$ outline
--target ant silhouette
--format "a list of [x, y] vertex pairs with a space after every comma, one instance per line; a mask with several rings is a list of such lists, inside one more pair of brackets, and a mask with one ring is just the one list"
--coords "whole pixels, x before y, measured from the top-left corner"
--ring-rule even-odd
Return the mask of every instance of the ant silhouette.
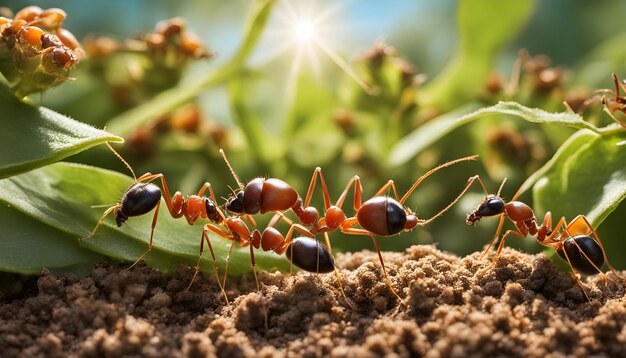
[[516, 229], [507, 230], [502, 237], [489, 269], [494, 267], [508, 237], [512, 235], [522, 238], [529, 236], [535, 236], [538, 244], [555, 249], [561, 258], [567, 261], [572, 271], [573, 276], [589, 302], [590, 300], [576, 272], [589, 275], [600, 274], [606, 279], [606, 275], [602, 272], [601, 268], [605, 262], [609, 268], [617, 277], [621, 277], [609, 262], [603, 245], [597, 233], [587, 218], [583, 215], [576, 216], [569, 224], [565, 217], [561, 217], [553, 228], [551, 211], [544, 215], [543, 223], [539, 225], [532, 209], [527, 204], [516, 200], [521, 194], [519, 190], [508, 203], [501, 198], [500, 193], [507, 179], [504, 179], [495, 195], [489, 194], [479, 176], [474, 176], [469, 179], [470, 184], [475, 181], [479, 182], [486, 194], [484, 201], [467, 216], [466, 223], [473, 226], [484, 217], [501, 216], [495, 235], [483, 253], [481, 258], [487, 254], [495, 242], [499, 239], [506, 216], [515, 223]]

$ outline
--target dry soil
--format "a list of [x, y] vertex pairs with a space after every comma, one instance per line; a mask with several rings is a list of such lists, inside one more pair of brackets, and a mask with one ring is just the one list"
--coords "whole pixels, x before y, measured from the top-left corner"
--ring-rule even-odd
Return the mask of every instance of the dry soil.
[[479, 259], [478, 253], [463, 259], [430, 246], [414, 246], [401, 253], [384, 253], [390, 278], [402, 299], [397, 299], [386, 284], [375, 253], [361, 252], [337, 256], [345, 298], [335, 275], [259, 273], [262, 289], [258, 292], [250, 276], [229, 280], [227, 290], [231, 303], [226, 305], [216, 284], [210, 278], [198, 280], [190, 290], [186, 290], [193, 272], [190, 268], [180, 268], [170, 277], [141, 264], [127, 271], [126, 266], [101, 264], [88, 277], [56, 276], [46, 272], [35, 278], [16, 277], [13, 289], [0, 294], [0, 356], [49, 357], [63, 356], [108, 357], [133, 356], [161, 357], [196, 356], [246, 357], [385, 356], [468, 357], [626, 356], [626, 303], [624, 282], [612, 273], [584, 279], [584, 287], [591, 299], [587, 299], [570, 274], [559, 271], [551, 261], [542, 255], [528, 255], [506, 248], [494, 269], [487, 269], [489, 261]]

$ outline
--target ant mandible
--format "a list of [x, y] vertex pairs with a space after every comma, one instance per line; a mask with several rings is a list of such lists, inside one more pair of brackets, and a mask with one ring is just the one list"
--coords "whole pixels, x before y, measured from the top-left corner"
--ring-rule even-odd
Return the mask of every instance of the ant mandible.
[[[453, 206], [468, 189], [471, 183], [467, 184], [463, 191], [449, 205], [429, 219], [419, 219], [413, 211], [404, 205], [405, 202], [424, 179], [441, 169], [463, 161], [475, 160], [479, 156], [475, 155], [449, 161], [430, 170], [418, 178], [402, 198], [399, 197], [394, 181], [390, 180], [377, 191], [373, 197], [363, 202], [361, 182], [360, 178], [355, 175], [348, 183], [334, 206], [331, 204], [330, 197], [321, 168], [317, 167], [314, 172], [304, 204], [306, 206], [310, 201], [314, 188], [319, 177], [323, 195], [325, 210], [325, 214], [314, 225], [310, 232], [314, 235], [323, 232], [328, 247], [330, 248], [328, 233], [338, 229], [345, 234], [368, 236], [372, 239], [388, 286], [396, 297], [401, 300], [394, 288], [388, 276], [376, 236], [392, 236], [405, 231], [410, 231], [419, 226], [424, 226], [440, 216]], [[349, 191], [354, 186], [354, 208], [356, 215], [348, 218], [342, 208]], [[383, 194], [391, 188], [394, 198]], [[362, 228], [354, 228], [358, 223]]]
[[601, 240], [587, 218], [583, 215], [578, 215], [569, 224], [563, 216], [552, 229], [552, 215], [549, 211], [544, 215], [543, 223], [539, 225], [532, 209], [527, 204], [515, 200], [522, 194], [519, 190], [507, 204], [499, 195], [507, 179], [504, 179], [495, 195], [489, 194], [479, 176], [475, 176], [469, 179], [470, 185], [475, 179], [479, 182], [486, 194], [484, 201], [473, 211], [468, 215], [466, 221], [467, 225], [473, 225], [484, 217], [501, 216], [495, 235], [483, 253], [481, 258], [485, 256], [499, 237], [506, 217], [515, 223], [516, 229], [507, 230], [502, 237], [489, 269], [493, 268], [504, 246], [507, 236], [512, 235], [524, 238], [529, 235], [535, 236], [538, 243], [544, 246], [552, 248], [564, 259], [568, 262], [575, 280], [589, 301], [589, 297], [577, 275], [577, 271], [588, 275], [599, 274], [606, 278], [601, 268], [605, 262], [611, 271], [620, 278], [615, 269], [609, 262]]

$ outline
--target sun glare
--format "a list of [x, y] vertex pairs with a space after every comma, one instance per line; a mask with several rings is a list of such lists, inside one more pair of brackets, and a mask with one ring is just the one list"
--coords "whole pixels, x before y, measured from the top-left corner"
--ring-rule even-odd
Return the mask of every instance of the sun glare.
[[373, 93], [371, 87], [356, 75], [348, 63], [333, 49], [339, 46], [336, 40], [341, 37], [339, 33], [344, 24], [338, 16], [340, 6], [333, 1], [323, 2], [304, 0], [300, 1], [294, 0], [284, 0], [280, 2], [281, 6], [277, 10], [277, 23], [272, 31], [276, 37], [275, 46], [270, 52], [270, 59], [277, 57], [284, 53], [290, 53], [294, 58], [289, 72], [290, 81], [294, 85], [302, 68], [306, 63], [313, 73], [319, 75], [321, 71], [321, 65], [320, 56], [326, 56], [355, 81], [368, 93]]
[[294, 23], [293, 34], [296, 40], [302, 43], [309, 42], [313, 40], [315, 36], [315, 27], [312, 21], [306, 20], [300, 20]]

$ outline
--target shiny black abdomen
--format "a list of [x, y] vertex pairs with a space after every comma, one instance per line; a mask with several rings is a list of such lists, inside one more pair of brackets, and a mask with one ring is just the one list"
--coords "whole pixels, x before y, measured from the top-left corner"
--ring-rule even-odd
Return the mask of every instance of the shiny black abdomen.
[[[318, 240], [308, 237], [298, 237], [292, 241], [292, 243], [285, 252], [287, 259], [292, 259], [293, 264], [306, 271], [316, 273], [326, 273], [334, 271], [334, 260], [332, 256], [325, 246], [321, 244]], [[292, 247], [293, 249], [293, 257], [292, 254]]]
[[130, 187], [124, 196], [121, 201], [120, 209], [121, 213], [128, 217], [144, 215], [154, 209], [161, 199], [161, 190], [157, 185], [150, 183], [136, 183]]
[[[590, 262], [587, 258], [588, 257], [600, 270], [604, 263], [604, 256], [603, 251], [598, 242], [591, 237], [586, 235], [578, 235], [565, 239], [563, 243], [563, 249], [567, 252], [567, 257], [576, 271], [585, 274], [592, 275], [600, 273]], [[559, 249], [558, 254], [565, 260], [567, 260], [564, 251]], [[585, 255], [580, 251], [584, 251]]]

